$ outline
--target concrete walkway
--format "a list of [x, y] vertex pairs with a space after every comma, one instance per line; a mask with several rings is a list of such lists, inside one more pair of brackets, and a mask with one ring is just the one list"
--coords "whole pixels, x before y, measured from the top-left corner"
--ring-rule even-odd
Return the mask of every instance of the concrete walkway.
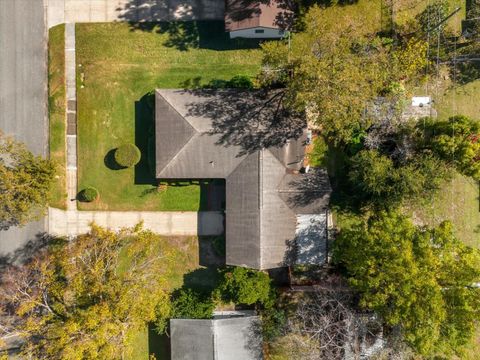
[[67, 206], [67, 210], [77, 210], [77, 203], [76, 199], [78, 191], [77, 188], [77, 132], [76, 95], [76, 79], [75, 24], [69, 23], [65, 25], [65, 64], [67, 110], [65, 115], [66, 117], [66, 158], [67, 162], [66, 167]]
[[113, 230], [117, 230], [127, 227], [132, 227], [142, 221], [145, 228], [161, 235], [168, 235], [172, 236], [185, 235], [197, 235], [201, 236], [220, 235], [223, 233], [223, 213], [211, 211], [201, 212], [140, 212], [128, 211], [124, 212], [104, 211], [84, 211], [68, 210], [66, 211], [54, 208], [49, 208], [49, 233], [61, 236], [74, 236], [89, 232], [91, 222]]
[[223, 20], [224, 16], [225, 0], [44, 0], [47, 18], [47, 23], [49, 28], [62, 23], [77, 22], [108, 22], [121, 21], [142, 22], [184, 20]]

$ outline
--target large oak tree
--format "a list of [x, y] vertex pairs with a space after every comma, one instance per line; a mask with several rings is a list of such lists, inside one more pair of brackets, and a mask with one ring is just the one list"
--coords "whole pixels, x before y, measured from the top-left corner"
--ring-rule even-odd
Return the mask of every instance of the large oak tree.
[[166, 279], [171, 264], [172, 256], [159, 237], [150, 232], [137, 229], [124, 230], [117, 233], [93, 226], [90, 233], [78, 237], [70, 241], [56, 240], [43, 250], [38, 252], [27, 264], [14, 266], [3, 272], [0, 296], [0, 307], [3, 311], [1, 331], [3, 336], [18, 334], [23, 340], [23, 354], [38, 359], [116, 359], [124, 356], [131, 331], [143, 329], [147, 323], [155, 319], [155, 307], [160, 306], [169, 306]]

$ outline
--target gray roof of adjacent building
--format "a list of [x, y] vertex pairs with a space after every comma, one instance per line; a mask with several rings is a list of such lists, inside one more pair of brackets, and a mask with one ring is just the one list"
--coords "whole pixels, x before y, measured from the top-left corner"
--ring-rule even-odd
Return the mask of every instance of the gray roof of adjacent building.
[[213, 319], [170, 319], [171, 356], [172, 360], [190, 360], [194, 359], [211, 360], [260, 360], [263, 358], [262, 353], [262, 338], [261, 334], [260, 321], [257, 316], [245, 316], [241, 317], [237, 317]]

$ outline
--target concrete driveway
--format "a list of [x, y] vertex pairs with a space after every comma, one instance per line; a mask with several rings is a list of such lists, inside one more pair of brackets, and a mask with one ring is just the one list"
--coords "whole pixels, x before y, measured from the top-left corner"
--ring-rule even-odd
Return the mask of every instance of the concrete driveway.
[[224, 14], [225, 0], [44, 0], [47, 7], [47, 18], [48, 28], [61, 23], [76, 22], [97, 22], [130, 21], [134, 22], [153, 21], [192, 20], [223, 20]]
[[[43, 0], [0, 0], [0, 129], [7, 134], [14, 136], [18, 140], [23, 142], [36, 154], [47, 156], [48, 137], [47, 114], [47, 69], [46, 64], [47, 52]], [[34, 239], [36, 235], [43, 232], [45, 228], [44, 221], [27, 224], [24, 228], [0, 231], [0, 255], [16, 250], [29, 240]]]

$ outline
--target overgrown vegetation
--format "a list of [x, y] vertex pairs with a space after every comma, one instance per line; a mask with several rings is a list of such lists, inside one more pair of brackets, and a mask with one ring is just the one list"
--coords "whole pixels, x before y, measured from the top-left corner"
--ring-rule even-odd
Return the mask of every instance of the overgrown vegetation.
[[[158, 308], [155, 323], [157, 332], [162, 334], [168, 331], [167, 324], [169, 318], [182, 318], [205, 319], [212, 318], [215, 308], [229, 305], [253, 307], [261, 311], [265, 310], [266, 317], [275, 317], [272, 308], [276, 301], [276, 292], [272, 286], [268, 273], [240, 267], [226, 267], [214, 270], [214, 275], [206, 271], [203, 276], [209, 277], [209, 286], [199, 286], [199, 281], [189, 285], [185, 283], [182, 288], [178, 289], [171, 294], [171, 308], [167, 309], [163, 304]], [[278, 319], [272, 318], [270, 324]], [[267, 331], [274, 332], [274, 328]]]
[[423, 355], [442, 354], [450, 356], [460, 351], [470, 340], [474, 334], [479, 306], [480, 290], [476, 285], [480, 280], [480, 251], [469, 247], [454, 237], [451, 224], [446, 222], [434, 229], [427, 229], [413, 225], [409, 219], [395, 212], [390, 211], [377, 214], [361, 224], [341, 232], [335, 243], [334, 256], [336, 263], [345, 268], [350, 284], [361, 293], [360, 307], [377, 311], [391, 329], [399, 327], [403, 337], [416, 351]]
[[[369, 2], [359, 0], [358, 5], [332, 6], [324, 9], [313, 6], [306, 12], [301, 33], [293, 34], [288, 42], [268, 43], [263, 45], [265, 67], [260, 78], [264, 86], [284, 86], [287, 107], [306, 112], [310, 124], [329, 144], [318, 154], [313, 153], [314, 162], [328, 165], [334, 188], [332, 204], [340, 230], [336, 246], [336, 263], [360, 297], [360, 309], [378, 312], [390, 334], [400, 334], [400, 342], [405, 341], [415, 352], [427, 356], [460, 356], [473, 337], [479, 310], [478, 293], [474, 284], [478, 281], [479, 252], [462, 243], [450, 222], [435, 222], [435, 226], [414, 225], [403, 213], [410, 213], [406, 208], [429, 210], [435, 197], [457, 179], [456, 171], [474, 180], [478, 179], [478, 125], [475, 113], [469, 118], [450, 112], [450, 119], [421, 118], [409, 112], [410, 98], [416, 90], [434, 82], [441, 84], [441, 76], [446, 73], [461, 79], [460, 73], [474, 79], [474, 72], [464, 69], [452, 60], [457, 42], [463, 42], [463, 50], [470, 45], [448, 26], [447, 16], [453, 11], [450, 2], [438, 1], [410, 13], [407, 21], [380, 29], [364, 26], [366, 14], [359, 10]], [[306, 348], [321, 350], [322, 341], [310, 338]], [[401, 12], [402, 3], [393, 2], [396, 14]], [[322, 147], [315, 143], [316, 152]], [[330, 20], [324, 17], [334, 15]]]

